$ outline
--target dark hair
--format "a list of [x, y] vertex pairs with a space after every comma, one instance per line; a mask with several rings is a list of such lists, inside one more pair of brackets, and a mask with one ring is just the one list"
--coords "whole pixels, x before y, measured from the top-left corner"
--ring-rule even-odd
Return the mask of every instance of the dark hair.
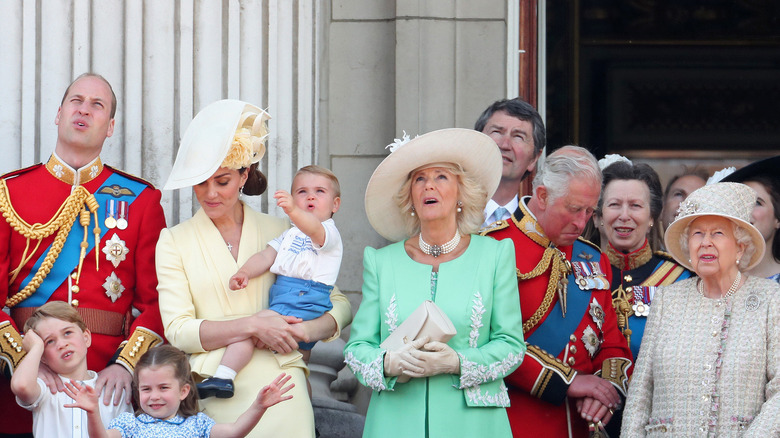
[[70, 89], [74, 83], [83, 78], [88, 77], [93, 77], [99, 79], [105, 83], [108, 87], [111, 93], [111, 105], [110, 118], [114, 119], [116, 113], [117, 105], [117, 99], [113, 89], [111, 85], [102, 75], [95, 73], [87, 72], [80, 75], [69, 84], [64, 93], [61, 102], [60, 106], [62, 106], [69, 93]]
[[174, 370], [174, 375], [178, 379], [181, 386], [190, 385], [190, 390], [187, 396], [181, 402], [178, 410], [178, 414], [186, 418], [198, 414], [198, 399], [196, 386], [193, 379], [187, 355], [183, 351], [168, 344], [164, 344], [150, 349], [141, 357], [136, 365], [133, 377], [133, 396], [139, 408], [135, 411], [137, 416], [144, 412], [140, 407], [139, 386], [139, 375], [140, 371], [146, 368], [155, 368], [163, 366], [171, 366]]
[[483, 132], [490, 117], [495, 113], [500, 111], [504, 112], [510, 116], [531, 123], [533, 127], [534, 153], [538, 156], [546, 144], [546, 132], [543, 120], [535, 108], [530, 104], [519, 98], [505, 99], [497, 101], [492, 104], [482, 113], [475, 124], [474, 130]]
[[251, 164], [249, 168], [242, 168], [237, 171], [241, 174], [248, 171], [247, 179], [243, 187], [243, 195], [254, 196], [263, 194], [266, 190], [268, 186], [267, 178], [259, 169], [259, 162]]
[[[669, 192], [673, 184], [679, 179], [685, 176], [695, 176], [700, 178], [705, 182], [708, 180], [709, 176], [708, 172], [704, 169], [697, 166], [691, 167], [684, 166], [682, 172], [672, 177], [669, 181], [663, 193], [663, 197], [662, 201], [665, 202], [669, 195]], [[670, 224], [664, 224], [668, 226]]]
[[[769, 195], [774, 211], [775, 218], [780, 220], [780, 179], [763, 174], [765, 175], [757, 175], [746, 178], [744, 182], [755, 182], [763, 185]], [[776, 261], [780, 262], [780, 230], [776, 231], [772, 242], [768, 243], [771, 248], [767, 248], [767, 251], [771, 251], [772, 256]]]
[[602, 170], [603, 178], [601, 196], [597, 207], [601, 216], [602, 214], [603, 197], [605, 188], [611, 181], [618, 180], [636, 180], [645, 183], [649, 190], [649, 200], [650, 214], [655, 226], [650, 230], [649, 237], [651, 248], [658, 249], [663, 245], [663, 239], [661, 233], [660, 215], [663, 209], [663, 194], [659, 176], [652, 167], [644, 163], [640, 163], [634, 164], [623, 161], [619, 161], [611, 164]]

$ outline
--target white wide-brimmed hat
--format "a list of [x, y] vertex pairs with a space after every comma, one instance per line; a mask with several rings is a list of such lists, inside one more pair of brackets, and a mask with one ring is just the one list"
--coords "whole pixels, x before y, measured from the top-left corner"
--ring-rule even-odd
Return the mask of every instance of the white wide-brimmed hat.
[[763, 237], [757, 228], [750, 223], [752, 211], [756, 203], [757, 196], [754, 190], [741, 183], [722, 182], [704, 186], [691, 193], [680, 205], [675, 220], [666, 230], [664, 239], [667, 250], [676, 261], [688, 269], [693, 270], [689, 258], [689, 254], [683, 251], [680, 242], [680, 237], [688, 225], [694, 220], [703, 216], [719, 216], [730, 220], [748, 232], [756, 249], [749, 263], [746, 264], [744, 269], [748, 270], [757, 265], [763, 256], [765, 248], [765, 243]]
[[265, 142], [268, 135], [267, 121], [271, 117], [264, 110], [243, 101], [227, 99], [214, 102], [202, 109], [189, 124], [185, 132], [171, 173], [163, 189], [170, 190], [197, 185], [211, 177], [218, 168], [223, 167], [241, 169], [259, 161], [265, 154]]
[[405, 225], [404, 214], [397, 205], [394, 197], [411, 172], [428, 164], [443, 163], [455, 163], [460, 165], [464, 171], [475, 178], [487, 193], [487, 201], [494, 193], [498, 186], [502, 171], [502, 158], [496, 143], [488, 136], [475, 130], [458, 128], [451, 128], [434, 131], [417, 137], [405, 143], [398, 140], [391, 150], [391, 154], [384, 159], [375, 170], [368, 183], [365, 196], [365, 210], [372, 227], [385, 238], [391, 241], [399, 241], [409, 237]]

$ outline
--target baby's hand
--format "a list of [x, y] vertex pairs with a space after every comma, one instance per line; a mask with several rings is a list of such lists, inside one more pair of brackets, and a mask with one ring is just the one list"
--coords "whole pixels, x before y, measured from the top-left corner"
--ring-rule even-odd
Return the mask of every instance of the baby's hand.
[[290, 395], [285, 396], [284, 394], [291, 390], [296, 385], [292, 384], [284, 386], [291, 378], [291, 376], [285, 373], [281, 373], [268, 385], [262, 388], [256, 400], [264, 410], [280, 402], [291, 399], [294, 396]]
[[65, 382], [65, 388], [64, 392], [70, 397], [75, 400], [73, 404], [65, 404], [64, 407], [69, 408], [80, 408], [89, 413], [97, 412], [99, 402], [98, 395], [94, 388], [88, 385], [72, 380]]
[[289, 215], [296, 207], [292, 197], [287, 191], [283, 190], [277, 190], [274, 195], [274, 197], [277, 201], [277, 206], [284, 210], [285, 214]]
[[232, 290], [238, 290], [247, 287], [249, 279], [247, 274], [240, 271], [230, 278], [229, 287]]
[[43, 341], [37, 333], [30, 328], [25, 334], [23, 338], [22, 345], [25, 351], [30, 352], [34, 347], [38, 346], [43, 347]]

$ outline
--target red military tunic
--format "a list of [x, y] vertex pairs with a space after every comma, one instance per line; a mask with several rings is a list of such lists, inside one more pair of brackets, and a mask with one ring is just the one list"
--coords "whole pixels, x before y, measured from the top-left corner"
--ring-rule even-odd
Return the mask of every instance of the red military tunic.
[[581, 239], [579, 244], [591, 245], [600, 260], [589, 260], [597, 262], [606, 280], [606, 288], [587, 291], [566, 291], [567, 296], [573, 293], [589, 293], [588, 302], [596, 302], [603, 312], [600, 328], [592, 306], [580, 314], [566, 313], [565, 318], [575, 318], [576, 330], [560, 334], [565, 345], [560, 351], [548, 352], [533, 344], [533, 333], [545, 324], [553, 311], [561, 313], [560, 308], [554, 307], [559, 300], [556, 286], [560, 277], [567, 274], [570, 287], [578, 279], [559, 253], [564, 253], [566, 260], [572, 260], [573, 246], [557, 247], [560, 252], [550, 249], [544, 258], [550, 243], [525, 205], [525, 198], [510, 219], [498, 222], [481, 233], [499, 239], [513, 239], [515, 246], [519, 291], [524, 324], [524, 333], [528, 346], [524, 360], [518, 369], [505, 379], [508, 386], [511, 405], [507, 410], [514, 436], [573, 437], [588, 437], [588, 425], [578, 414], [574, 400], [569, 400], [565, 395], [576, 373], [583, 373], [599, 375], [614, 384], [620, 394], [625, 396], [632, 363], [630, 349], [618, 328], [608, 283], [611, 279], [611, 268], [607, 257], [602, 257], [597, 247]]
[[[36, 165], [4, 176], [7, 191], [0, 194], [0, 209], [6, 219], [0, 221], [0, 272], [6, 274], [9, 281], [0, 281], [0, 299], [11, 308], [11, 318], [5, 311], [0, 313], [0, 367], [13, 369], [23, 355], [19, 332], [34, 309], [45, 302], [54, 300], [69, 302], [78, 309], [92, 333], [92, 342], [87, 355], [88, 368], [98, 372], [114, 361], [132, 371], [141, 354], [162, 340], [163, 331], [156, 292], [155, 249], [160, 230], [166, 226], [160, 202], [161, 193], [146, 182], [103, 165], [99, 158], [78, 170], [73, 169], [53, 155], [48, 163]], [[97, 246], [87, 253], [83, 260], [77, 288], [78, 257], [68, 259], [62, 251], [54, 263], [70, 274], [57, 282], [54, 267], [31, 297], [16, 303], [12, 298], [29, 283], [29, 278], [39, 270], [33, 265], [45, 256], [57, 233], [44, 237], [39, 246], [34, 238], [29, 241], [9, 224], [20, 219], [30, 225], [47, 223], [54, 217], [71, 193], [80, 184], [91, 194], [102, 191], [101, 199], [114, 199], [113, 206], [115, 219], [119, 217], [119, 201], [133, 199], [122, 213], [127, 225], [125, 229], [106, 227], [104, 216], [98, 217], [98, 224], [105, 233]], [[10, 390], [9, 379], [0, 376], [0, 433], [29, 433], [31, 429], [31, 413], [19, 407]], [[69, 234], [81, 241], [85, 234], [77, 216]], [[95, 215], [91, 214], [86, 237], [94, 246]], [[53, 291], [50, 297], [41, 294], [48, 282]], [[21, 269], [12, 281], [12, 271], [21, 264]], [[29, 260], [21, 261], [27, 246]], [[99, 258], [96, 270], [96, 251]]]

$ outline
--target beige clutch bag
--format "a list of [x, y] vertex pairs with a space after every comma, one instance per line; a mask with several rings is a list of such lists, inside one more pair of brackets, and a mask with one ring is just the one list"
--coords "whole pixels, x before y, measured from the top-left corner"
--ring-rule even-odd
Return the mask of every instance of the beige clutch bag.
[[457, 332], [451, 321], [443, 311], [432, 300], [426, 300], [380, 344], [380, 347], [389, 350], [399, 350], [404, 344], [425, 336], [429, 336], [431, 341], [437, 341], [445, 343], [451, 339]]

